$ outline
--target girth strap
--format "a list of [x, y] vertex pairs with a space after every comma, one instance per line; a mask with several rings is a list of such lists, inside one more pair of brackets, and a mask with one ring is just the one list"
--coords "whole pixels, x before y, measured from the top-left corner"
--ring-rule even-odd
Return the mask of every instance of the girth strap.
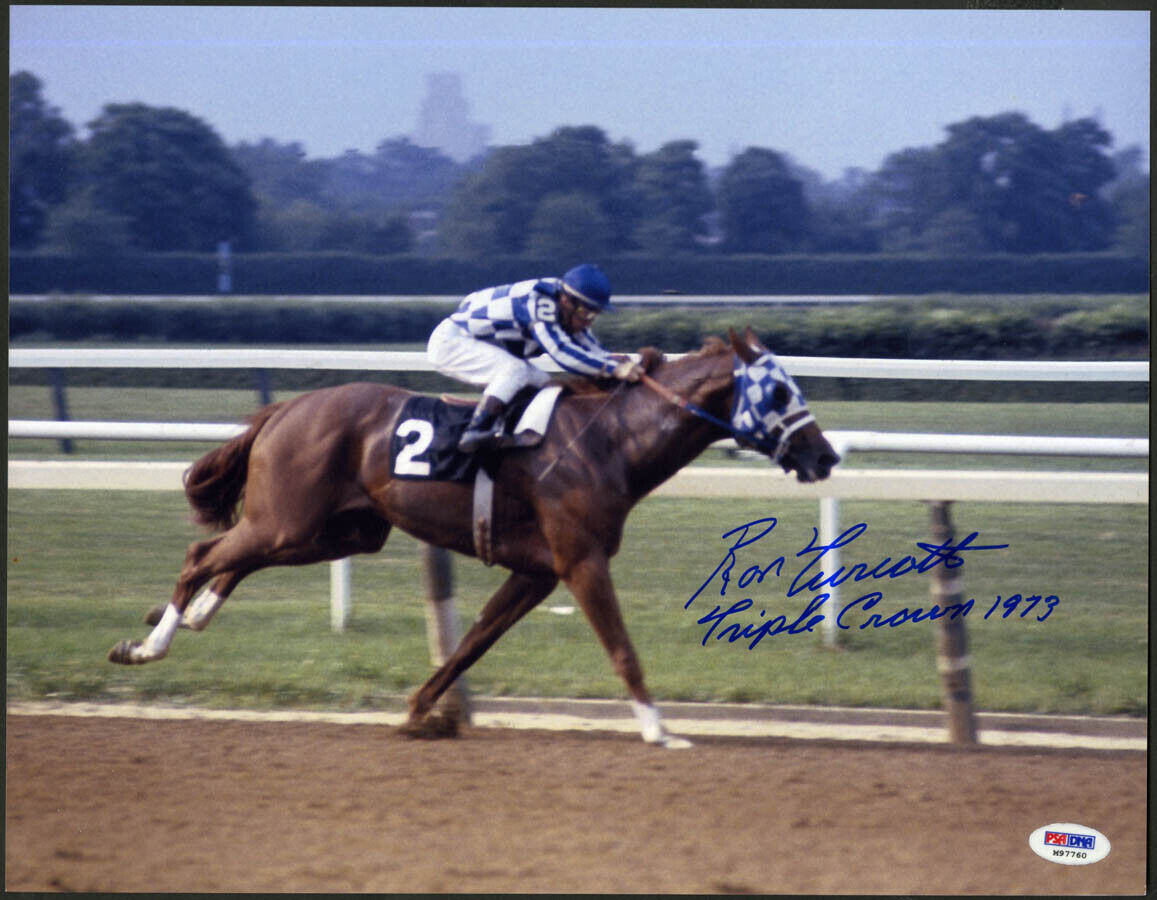
[[472, 520], [475, 551], [479, 559], [487, 566], [493, 565], [491, 531], [493, 512], [493, 481], [483, 466], [479, 466], [475, 475], [473, 498], [473, 515]]

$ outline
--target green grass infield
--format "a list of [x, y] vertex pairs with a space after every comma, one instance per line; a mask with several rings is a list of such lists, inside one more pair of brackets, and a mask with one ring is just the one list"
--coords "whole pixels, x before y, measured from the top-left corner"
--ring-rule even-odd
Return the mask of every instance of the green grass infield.
[[[247, 578], [205, 633], [179, 632], [168, 659], [132, 669], [111, 665], [104, 656], [117, 639], [145, 636], [144, 611], [169, 597], [188, 543], [200, 538], [180, 493], [15, 490], [8, 493], [7, 688], [10, 699], [145, 700], [235, 707], [382, 708], [415, 689], [430, 673], [418, 542], [396, 531], [380, 554], [353, 560], [353, 614], [343, 634], [330, 630], [328, 566], [266, 570]], [[612, 569], [624, 615], [657, 699], [935, 708], [940, 702], [935, 621], [913, 621], [900, 612], [931, 608], [931, 571], [841, 584], [841, 604], [880, 592], [870, 611], [855, 605], [843, 616], [838, 650], [824, 648], [820, 626], [755, 637], [764, 622], [796, 623], [820, 590], [791, 590], [819, 518], [815, 502], [651, 498], [635, 509]], [[951, 508], [958, 537], [978, 532], [977, 543], [1009, 546], [968, 556], [962, 570], [975, 704], [982, 710], [1145, 715], [1147, 691], [1148, 512], [1144, 506], [1011, 504], [962, 501]], [[589, 626], [566, 589], [561, 587], [483, 657], [467, 676], [473, 691], [496, 695], [622, 698], [626, 693]], [[1104, 436], [1145, 435], [1149, 424], [1146, 404], [872, 403], [834, 401], [813, 403], [820, 424], [828, 429]], [[255, 391], [76, 388], [69, 393], [73, 418], [125, 421], [238, 421], [257, 407]], [[927, 555], [917, 545], [930, 539], [929, 508], [918, 501], [843, 502], [840, 523], [867, 527], [843, 553], [843, 564], [873, 571], [882, 560]], [[852, 453], [846, 466], [1147, 471], [1147, 461]], [[76, 441], [73, 458], [191, 460], [212, 445]], [[455, 557], [455, 592], [462, 625], [471, 622], [505, 575], [471, 560]], [[687, 609], [685, 604], [727, 555], [729, 529], [774, 515], [776, 530], [737, 555], [726, 595], [716, 576]], [[52, 418], [51, 394], [42, 386], [11, 386], [10, 418]], [[63, 458], [55, 441], [9, 440], [10, 458]], [[709, 616], [745, 599], [751, 606], [715, 623]], [[702, 459], [713, 464], [765, 465], [728, 459], [712, 449]], [[1016, 594], [1023, 598], [1013, 610], [1001, 604]]]
[[[179, 632], [167, 659], [130, 669], [106, 663], [105, 653], [120, 638], [146, 636], [142, 613], [168, 597], [188, 543], [199, 538], [181, 496], [140, 492], [14, 491], [9, 494], [7, 641], [7, 686], [9, 699], [148, 700], [226, 707], [379, 708], [418, 686], [431, 671], [426, 642], [420, 547], [408, 536], [395, 532], [381, 553], [354, 559], [352, 615], [345, 633], [330, 630], [328, 566], [265, 570], [247, 578], [204, 633]], [[804, 613], [820, 590], [791, 588], [808, 559], [818, 512], [813, 501], [768, 502], [651, 498], [635, 509], [612, 569], [624, 614], [653, 691], [660, 700], [738, 701], [934, 708], [941, 702], [934, 621], [913, 621], [899, 611], [931, 608], [931, 572], [847, 581], [839, 588], [841, 604], [879, 592], [872, 611], [850, 604], [838, 651], [824, 648], [821, 623], [808, 632]], [[988, 710], [1145, 715], [1147, 679], [1147, 510], [1140, 506], [1018, 505], [972, 502], [951, 507], [958, 538], [978, 531], [973, 543], [1009, 547], [972, 554], [962, 568], [973, 687], [978, 708]], [[625, 692], [588, 625], [562, 586], [495, 646], [468, 674], [470, 687], [486, 695], [624, 698]], [[927, 556], [916, 544], [930, 540], [929, 512], [923, 502], [844, 502], [840, 522], [867, 527], [843, 552], [843, 563], [877, 571], [881, 560]], [[455, 591], [459, 616], [465, 626], [503, 579], [503, 572], [455, 556]], [[716, 571], [734, 540], [721, 537], [728, 530], [771, 515], [778, 519], [774, 531], [749, 547], [738, 548], [726, 595]], [[760, 624], [778, 618], [797, 625], [755, 639]], [[751, 607], [713, 624], [711, 614], [744, 600]], [[1025, 600], [1010, 611], [1001, 603], [1017, 593]]]

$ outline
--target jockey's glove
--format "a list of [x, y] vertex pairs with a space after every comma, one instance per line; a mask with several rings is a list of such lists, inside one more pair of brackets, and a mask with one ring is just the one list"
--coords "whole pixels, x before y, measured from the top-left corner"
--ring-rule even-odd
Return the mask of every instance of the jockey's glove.
[[630, 359], [625, 359], [618, 363], [612, 373], [613, 377], [620, 380], [631, 382], [638, 382], [644, 373], [643, 368], [637, 363]]

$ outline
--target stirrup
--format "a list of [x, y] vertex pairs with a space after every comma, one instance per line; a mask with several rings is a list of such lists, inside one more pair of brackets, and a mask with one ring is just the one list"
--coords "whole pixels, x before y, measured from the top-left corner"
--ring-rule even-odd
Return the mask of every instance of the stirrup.
[[488, 428], [468, 429], [461, 435], [457, 447], [459, 451], [469, 454], [485, 448], [498, 446], [502, 436], [501, 425], [497, 424]]

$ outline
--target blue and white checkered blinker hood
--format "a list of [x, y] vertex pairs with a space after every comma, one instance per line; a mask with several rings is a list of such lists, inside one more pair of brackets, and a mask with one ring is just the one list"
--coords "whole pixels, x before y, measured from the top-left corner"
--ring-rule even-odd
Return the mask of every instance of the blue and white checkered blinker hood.
[[[748, 440], [778, 463], [785, 452], [792, 434], [809, 423], [815, 421], [798, 386], [771, 353], [767, 352], [751, 364], [744, 363], [737, 355], [733, 372], [735, 387], [731, 423], [737, 435]], [[803, 412], [787, 426], [784, 421]]]

